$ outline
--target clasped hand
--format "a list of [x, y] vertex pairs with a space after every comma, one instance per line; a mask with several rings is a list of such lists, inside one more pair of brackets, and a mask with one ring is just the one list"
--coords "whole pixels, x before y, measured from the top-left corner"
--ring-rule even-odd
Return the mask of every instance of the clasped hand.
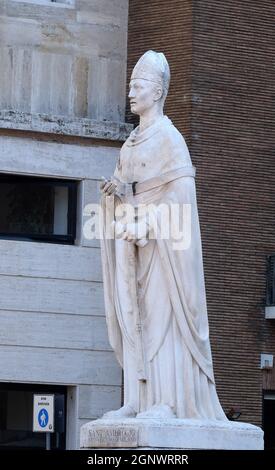
[[102, 177], [102, 181], [100, 184], [100, 189], [103, 195], [108, 196], [114, 194], [117, 188], [117, 184], [114, 181], [110, 180], [105, 179], [107, 178]]
[[149, 231], [149, 227], [146, 221], [141, 221], [137, 223], [133, 223], [123, 224], [120, 222], [115, 222], [115, 230], [116, 238], [120, 238], [129, 242], [136, 242], [143, 239], [146, 239], [148, 235]]

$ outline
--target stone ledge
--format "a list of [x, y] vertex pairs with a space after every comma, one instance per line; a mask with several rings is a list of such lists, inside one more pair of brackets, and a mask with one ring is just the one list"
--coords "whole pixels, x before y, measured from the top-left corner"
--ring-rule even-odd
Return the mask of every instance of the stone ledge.
[[0, 110], [0, 128], [8, 129], [21, 130], [44, 133], [48, 133], [99, 139], [124, 142], [134, 127], [131, 124], [107, 121], [101, 121], [85, 118], [79, 118], [63, 116], [57, 116], [45, 114], [34, 114], [17, 111], [7, 110]]
[[81, 427], [80, 446], [85, 449], [102, 448], [128, 448], [169, 449], [242, 450], [262, 450], [264, 446], [263, 439], [263, 432], [260, 428], [250, 424], [230, 421], [193, 420], [177, 419], [164, 420], [142, 419], [108, 420], [101, 419], [87, 423]]

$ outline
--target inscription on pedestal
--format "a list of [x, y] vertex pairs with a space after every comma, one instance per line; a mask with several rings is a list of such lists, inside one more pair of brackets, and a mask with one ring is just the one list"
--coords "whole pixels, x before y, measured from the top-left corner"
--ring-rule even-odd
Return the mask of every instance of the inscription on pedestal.
[[138, 429], [131, 427], [104, 427], [100, 426], [100, 427], [89, 430], [89, 435], [91, 447], [138, 447]]

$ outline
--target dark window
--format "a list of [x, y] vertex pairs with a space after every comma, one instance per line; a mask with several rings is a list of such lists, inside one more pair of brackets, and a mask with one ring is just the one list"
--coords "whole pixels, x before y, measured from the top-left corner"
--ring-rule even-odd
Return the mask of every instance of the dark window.
[[74, 243], [76, 227], [76, 211], [77, 181], [24, 176], [10, 175], [2, 175], [0, 177], [0, 237], [25, 240], [72, 244]]
[[263, 418], [263, 426], [264, 434], [265, 450], [275, 450], [275, 425], [274, 427], [275, 419], [275, 393], [272, 391], [265, 393], [264, 397]]
[[267, 295], [266, 302], [268, 306], [272, 306], [275, 305], [275, 255], [269, 255], [267, 261]]
[[[45, 433], [37, 432], [33, 432], [33, 395], [38, 394], [42, 395], [47, 394], [54, 394], [55, 398], [55, 424], [54, 433], [50, 433], [50, 439], [51, 449], [56, 450], [61, 450], [66, 448], [66, 400], [67, 392], [66, 387], [62, 386], [27, 384], [20, 384], [0, 383], [0, 451], [4, 449], [14, 450], [25, 449], [45, 449], [46, 443]], [[59, 417], [61, 411], [65, 418], [60, 421]], [[64, 426], [59, 426], [61, 421]]]

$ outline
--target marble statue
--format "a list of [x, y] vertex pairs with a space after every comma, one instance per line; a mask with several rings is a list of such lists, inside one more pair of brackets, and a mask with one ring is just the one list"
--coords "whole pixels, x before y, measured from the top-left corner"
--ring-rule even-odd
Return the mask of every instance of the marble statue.
[[[105, 219], [115, 221], [115, 239], [103, 237], [102, 245], [103, 276], [107, 324], [110, 343], [124, 371], [124, 404], [122, 408], [106, 413], [103, 419], [148, 418], [165, 418], [227, 420], [221, 406], [216, 392], [210, 346], [200, 233], [195, 190], [195, 171], [184, 139], [168, 117], [163, 114], [163, 107], [168, 91], [170, 75], [168, 62], [162, 53], [148, 51], [139, 60], [133, 70], [130, 82], [129, 98], [132, 113], [139, 115], [140, 123], [123, 145], [114, 175], [110, 180], [104, 180], [101, 185], [103, 213], [126, 203], [132, 206], [135, 214], [138, 207], [153, 205], [157, 228], [163, 221], [157, 208], [163, 205], [190, 206], [190, 223], [191, 237], [189, 246], [175, 248], [172, 238], [158, 237], [148, 218], [136, 216], [123, 224], [113, 216]], [[114, 205], [110, 204], [111, 199], [115, 201]]]
[[129, 94], [131, 111], [140, 117], [139, 126], [132, 132], [122, 148], [114, 174], [108, 181], [104, 178], [101, 184], [101, 231], [103, 278], [106, 315], [110, 343], [124, 371], [124, 404], [120, 409], [107, 412], [102, 418], [85, 423], [80, 430], [80, 448], [202, 449], [263, 450], [263, 431], [254, 425], [227, 420], [216, 393], [210, 347], [200, 232], [195, 189], [195, 171], [184, 139], [168, 118], [163, 115], [163, 108], [169, 85], [169, 67], [164, 54], [148, 51], [138, 60], [131, 77]]

